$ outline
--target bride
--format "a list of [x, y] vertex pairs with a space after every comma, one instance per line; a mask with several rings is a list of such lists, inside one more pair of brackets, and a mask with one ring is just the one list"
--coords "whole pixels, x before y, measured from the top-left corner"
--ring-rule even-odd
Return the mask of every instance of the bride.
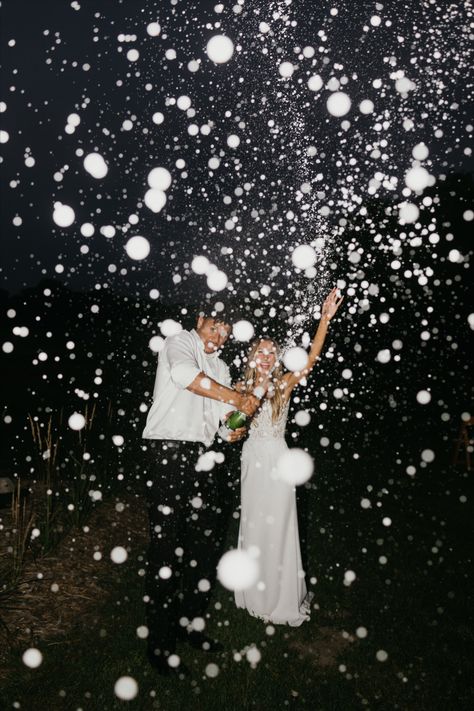
[[256, 387], [262, 387], [265, 393], [263, 404], [249, 426], [249, 435], [243, 446], [241, 460], [241, 514], [238, 546], [257, 555], [260, 572], [256, 584], [250, 588], [235, 593], [236, 606], [247, 610], [250, 614], [267, 622], [297, 626], [309, 618], [310, 608], [302, 565], [298, 529], [295, 487], [277, 478], [277, 464], [280, 456], [289, 450], [284, 438], [291, 394], [296, 385], [309, 374], [321, 354], [330, 322], [342, 302], [335, 287], [324, 301], [320, 323], [313, 340], [305, 369], [300, 372], [283, 372], [279, 359], [279, 347], [272, 338], [261, 338], [254, 343], [249, 352], [243, 381], [238, 386], [243, 392], [253, 392]]

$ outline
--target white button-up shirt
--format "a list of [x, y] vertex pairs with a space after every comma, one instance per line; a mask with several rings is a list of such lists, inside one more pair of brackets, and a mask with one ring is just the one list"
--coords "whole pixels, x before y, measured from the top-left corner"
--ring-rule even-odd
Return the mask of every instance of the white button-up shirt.
[[153, 395], [153, 403], [148, 413], [146, 424], [142, 437], [146, 439], [167, 439], [200, 442], [209, 447], [213, 440], [219, 427], [220, 421], [224, 415], [234, 409], [231, 405], [198, 395], [186, 389], [201, 371], [217, 382], [228, 387], [232, 384], [228, 366], [218, 357], [217, 353], [205, 354], [204, 343], [194, 329], [190, 332], [184, 330], [172, 336], [167, 337], [163, 348], [159, 355]]

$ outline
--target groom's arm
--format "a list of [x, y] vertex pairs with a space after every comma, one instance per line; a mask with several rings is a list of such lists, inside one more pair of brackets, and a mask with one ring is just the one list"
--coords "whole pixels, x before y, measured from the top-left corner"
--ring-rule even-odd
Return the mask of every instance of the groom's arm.
[[195, 358], [192, 347], [187, 338], [179, 334], [166, 344], [167, 354], [170, 370], [170, 377], [177, 387], [187, 389], [195, 394], [215, 400], [230, 405], [230, 409], [238, 409], [250, 416], [254, 413], [259, 404], [259, 400], [251, 395], [243, 395], [230, 388], [215, 381], [200, 370]]
[[253, 415], [260, 403], [258, 399], [252, 395], [243, 395], [234, 390], [219, 383], [203, 373], [201, 371], [195, 378], [186, 388], [195, 394], [225, 403], [234, 407], [249, 416]]

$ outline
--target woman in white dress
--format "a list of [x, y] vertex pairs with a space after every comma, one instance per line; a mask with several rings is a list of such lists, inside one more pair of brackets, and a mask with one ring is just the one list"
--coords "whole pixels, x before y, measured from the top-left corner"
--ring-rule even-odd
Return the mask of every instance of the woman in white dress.
[[310, 607], [301, 558], [298, 528], [295, 487], [279, 478], [277, 472], [278, 460], [288, 449], [284, 436], [291, 394], [296, 385], [309, 374], [321, 354], [330, 322], [342, 302], [338, 295], [337, 289], [333, 289], [324, 301], [320, 323], [313, 340], [305, 369], [299, 372], [284, 372], [280, 363], [278, 346], [273, 339], [263, 338], [255, 342], [250, 350], [241, 390], [251, 392], [260, 385], [266, 393], [261, 407], [251, 423], [248, 437], [243, 446], [241, 460], [241, 514], [238, 546], [257, 557], [259, 568], [259, 578], [252, 587], [235, 593], [236, 606], [247, 610], [250, 614], [267, 622], [297, 626], [309, 618]]

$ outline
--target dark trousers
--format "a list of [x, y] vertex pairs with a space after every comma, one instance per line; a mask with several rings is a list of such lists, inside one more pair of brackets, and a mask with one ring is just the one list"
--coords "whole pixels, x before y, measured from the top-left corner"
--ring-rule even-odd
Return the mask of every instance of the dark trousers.
[[223, 550], [232, 501], [232, 479], [227, 460], [208, 471], [196, 471], [195, 466], [206, 447], [197, 443], [163, 440], [146, 441], [145, 491], [149, 520], [150, 543], [148, 553], [146, 580], [146, 615], [149, 632], [148, 648], [156, 654], [167, 655], [175, 651], [177, 634], [189, 622], [204, 615], [216, 577], [216, 567]]

